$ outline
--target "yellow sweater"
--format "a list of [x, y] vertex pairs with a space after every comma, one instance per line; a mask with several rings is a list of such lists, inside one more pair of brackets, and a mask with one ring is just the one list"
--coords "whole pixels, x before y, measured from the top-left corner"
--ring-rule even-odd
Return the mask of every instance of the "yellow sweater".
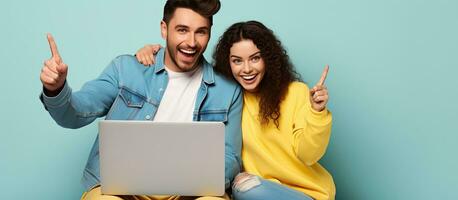
[[263, 126], [258, 118], [259, 108], [259, 98], [255, 95], [251, 93], [245, 92], [242, 119], [243, 145], [242, 154], [243, 165], [246, 172], [257, 175], [265, 179], [279, 183], [304, 193], [313, 198], [319, 200], [333, 200], [335, 197], [335, 186], [332, 177], [318, 162], [325, 152], [328, 144], [331, 130], [332, 116], [330, 112], [326, 109], [321, 112], [314, 111], [311, 107], [309, 99], [309, 89], [304, 83], [298, 82], [292, 82], [289, 87], [285, 98], [282, 102], [280, 108], [279, 128], [278, 130], [273, 122]]

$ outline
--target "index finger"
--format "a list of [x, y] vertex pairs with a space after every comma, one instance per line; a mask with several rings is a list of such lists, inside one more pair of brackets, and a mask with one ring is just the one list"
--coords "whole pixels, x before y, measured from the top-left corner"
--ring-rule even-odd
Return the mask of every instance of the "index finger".
[[48, 33], [47, 36], [48, 41], [51, 51], [53, 57], [57, 57], [60, 58], [59, 52], [58, 51], [57, 46], [54, 40], [54, 39], [50, 33]]
[[326, 79], [329, 69], [329, 65], [326, 65], [324, 70], [319, 81], [317, 85], [324, 85], [324, 83]]

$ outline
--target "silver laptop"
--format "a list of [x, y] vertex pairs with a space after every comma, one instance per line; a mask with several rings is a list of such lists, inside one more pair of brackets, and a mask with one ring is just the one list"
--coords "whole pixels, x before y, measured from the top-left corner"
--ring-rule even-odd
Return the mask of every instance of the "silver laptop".
[[193, 196], [221, 196], [225, 193], [224, 180], [224, 124], [220, 122], [167, 122], [103, 120], [99, 122], [99, 136], [101, 189], [103, 194], [118, 195], [170, 195]]

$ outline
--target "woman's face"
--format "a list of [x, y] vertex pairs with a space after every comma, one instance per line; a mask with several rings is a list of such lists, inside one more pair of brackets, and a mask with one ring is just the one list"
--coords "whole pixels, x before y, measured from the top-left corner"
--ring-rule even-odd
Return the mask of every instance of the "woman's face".
[[233, 76], [237, 81], [246, 91], [251, 92], [257, 92], [259, 88], [260, 83], [265, 73], [265, 65], [263, 60], [261, 56], [261, 52], [253, 42], [252, 40], [246, 39], [233, 44], [230, 50], [229, 60]]

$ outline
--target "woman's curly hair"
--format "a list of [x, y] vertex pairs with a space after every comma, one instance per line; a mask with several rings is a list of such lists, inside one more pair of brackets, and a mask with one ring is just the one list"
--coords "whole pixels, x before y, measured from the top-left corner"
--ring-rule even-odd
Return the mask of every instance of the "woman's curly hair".
[[230, 50], [233, 44], [245, 40], [251, 40], [260, 50], [261, 56], [265, 64], [265, 74], [259, 85], [257, 94], [260, 98], [259, 106], [260, 110], [261, 124], [267, 124], [271, 119], [277, 127], [279, 126], [280, 108], [280, 104], [287, 92], [289, 84], [294, 81], [300, 80], [300, 75], [295, 71], [293, 66], [286, 51], [282, 46], [280, 41], [276, 37], [272, 31], [261, 23], [256, 21], [249, 21], [236, 23], [229, 27], [220, 38], [213, 55], [215, 70], [227, 77], [234, 79], [231, 71], [230, 60]]

